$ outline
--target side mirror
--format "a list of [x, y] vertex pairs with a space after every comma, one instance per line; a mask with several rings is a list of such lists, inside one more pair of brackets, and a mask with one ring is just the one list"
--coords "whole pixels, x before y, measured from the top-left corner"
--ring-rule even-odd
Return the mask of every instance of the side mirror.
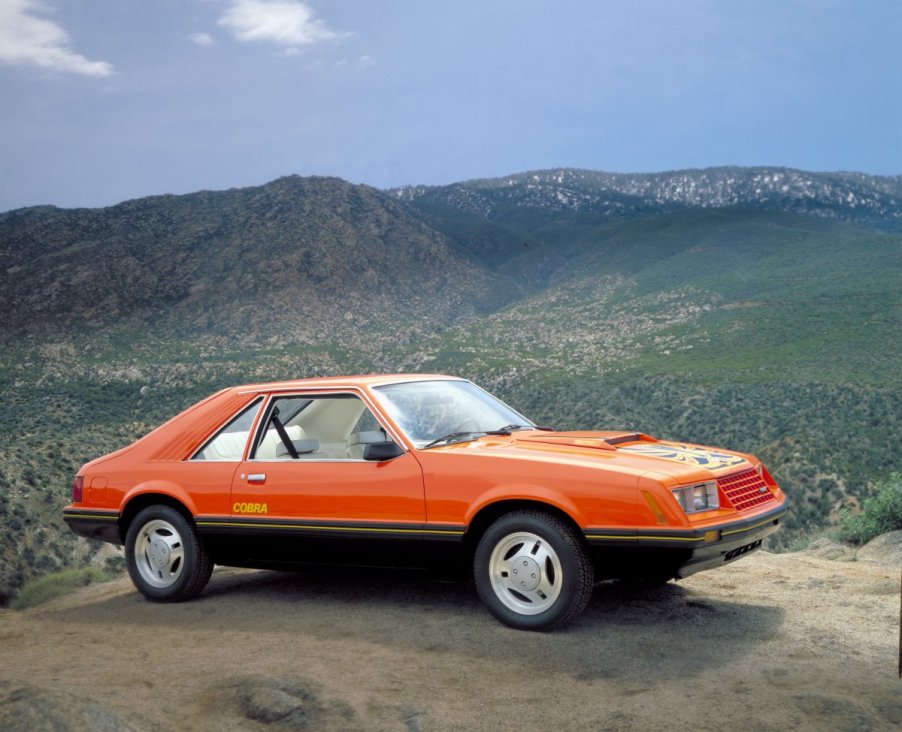
[[363, 459], [370, 461], [387, 461], [402, 456], [404, 452], [403, 448], [395, 442], [389, 441], [384, 442], [367, 444], [364, 448], [363, 453]]

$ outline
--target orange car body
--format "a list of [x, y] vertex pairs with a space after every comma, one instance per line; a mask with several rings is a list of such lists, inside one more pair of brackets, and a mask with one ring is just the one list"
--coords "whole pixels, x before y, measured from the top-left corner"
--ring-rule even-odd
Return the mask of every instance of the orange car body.
[[[392, 547], [393, 563], [415, 565], [435, 553], [466, 556], [487, 526], [507, 511], [526, 508], [547, 511], [575, 527], [595, 560], [596, 577], [626, 574], [633, 570], [678, 577], [721, 565], [759, 547], [763, 538], [778, 528], [787, 500], [764, 466], [752, 455], [658, 440], [636, 432], [557, 432], [528, 428], [427, 447], [411, 439], [381, 396], [380, 387], [411, 382], [459, 381], [442, 375], [392, 375], [302, 380], [228, 388], [200, 402], [126, 448], [88, 463], [78, 474], [73, 502], [63, 513], [72, 530], [83, 536], [123, 544], [132, 518], [151, 503], [173, 506], [193, 523], [216, 563], [240, 566], [285, 566], [297, 562], [329, 562], [337, 545], [343, 560], [370, 564], [369, 546]], [[386, 439], [403, 448], [390, 459], [375, 460], [345, 455], [298, 460], [282, 456], [261, 457], [264, 422], [274, 400], [289, 397], [358, 398], [376, 420]], [[254, 416], [246, 432], [235, 432], [233, 459], [197, 459], [199, 452], [242, 412]], [[685, 512], [673, 491], [694, 484], [717, 485], [716, 509]]]

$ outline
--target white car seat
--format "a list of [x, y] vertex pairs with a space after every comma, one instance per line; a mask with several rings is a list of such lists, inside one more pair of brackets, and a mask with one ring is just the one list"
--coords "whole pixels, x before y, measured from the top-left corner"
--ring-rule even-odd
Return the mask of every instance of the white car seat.
[[[280, 437], [274, 428], [270, 428], [261, 442], [256, 452], [255, 459], [273, 459], [280, 457], [278, 453], [279, 446], [283, 448], [287, 451]], [[303, 429], [298, 425], [292, 425], [285, 428], [286, 433], [293, 442], [305, 439], [305, 435]]]
[[352, 433], [348, 436], [347, 447], [349, 457], [353, 459], [362, 459], [364, 450], [367, 444], [371, 444], [385, 442], [387, 439], [384, 433], [379, 430], [373, 430], [371, 431], [363, 431]]

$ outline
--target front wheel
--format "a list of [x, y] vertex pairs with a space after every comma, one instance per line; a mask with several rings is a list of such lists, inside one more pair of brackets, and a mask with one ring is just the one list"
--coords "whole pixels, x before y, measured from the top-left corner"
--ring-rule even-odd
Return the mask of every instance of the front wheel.
[[481, 599], [495, 617], [508, 626], [525, 630], [546, 630], [569, 622], [583, 612], [590, 598], [593, 584], [593, 568], [582, 543], [574, 530], [565, 522], [551, 515], [535, 511], [517, 511], [503, 516], [490, 526], [479, 542], [474, 559], [474, 578]]
[[130, 525], [126, 537], [125, 547], [128, 572], [136, 588], [148, 599], [159, 602], [176, 602], [194, 597], [204, 589], [212, 572], [213, 564], [195, 530], [182, 514], [169, 506], [155, 505], [141, 510]]

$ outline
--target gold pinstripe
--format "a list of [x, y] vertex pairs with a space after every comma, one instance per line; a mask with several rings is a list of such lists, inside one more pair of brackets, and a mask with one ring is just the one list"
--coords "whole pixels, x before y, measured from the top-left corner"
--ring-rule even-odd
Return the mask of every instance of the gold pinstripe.
[[[726, 530], [722, 531], [722, 535], [740, 533], [771, 523], [777, 519], [773, 518], [771, 518], [766, 520], [750, 526], [739, 529], [735, 529], [727, 531]], [[782, 513], [781, 516], [775, 517], [778, 519], [782, 517]]]
[[[585, 534], [587, 539], [627, 539], [669, 541], [679, 541], [702, 542], [706, 541], [703, 537], [652, 536], [642, 535], [635, 536], [621, 535]], [[752, 525], [737, 529], [727, 530], [721, 530], [721, 537], [729, 535], [747, 532], [765, 525], [772, 523], [775, 519], [773, 517]]]

